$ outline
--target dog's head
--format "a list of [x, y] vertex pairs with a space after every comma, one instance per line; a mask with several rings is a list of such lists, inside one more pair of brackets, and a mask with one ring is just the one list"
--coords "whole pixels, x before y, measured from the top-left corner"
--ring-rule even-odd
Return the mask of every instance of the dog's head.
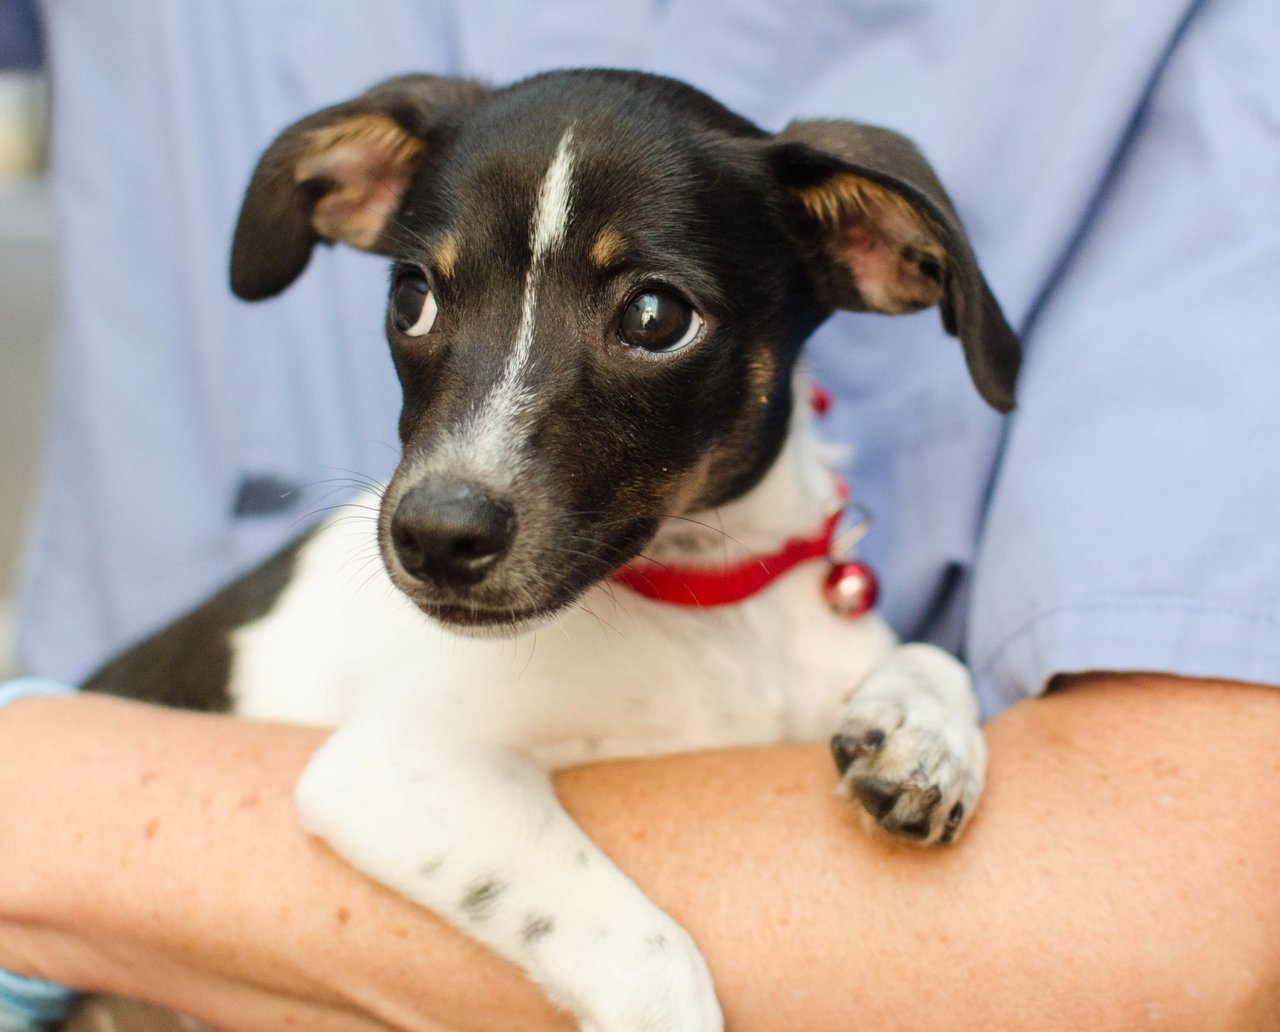
[[946, 328], [959, 337], [978, 390], [996, 408], [1010, 409], [1020, 350], [981, 274], [947, 196], [914, 146], [893, 132], [845, 122], [804, 122], [771, 137], [694, 89], [670, 80], [634, 73], [589, 71], [546, 74], [500, 90], [434, 77], [401, 77], [289, 127], [263, 156], [247, 192], [233, 245], [232, 286], [240, 297], [257, 300], [283, 291], [302, 271], [316, 242], [343, 242], [393, 259], [386, 330], [404, 396], [400, 427], [404, 455], [384, 498], [379, 530], [384, 558], [394, 580], [423, 610], [456, 627], [512, 627], [553, 613], [640, 552], [664, 518], [715, 506], [744, 494], [763, 476], [781, 447], [789, 420], [793, 363], [804, 339], [834, 309], [898, 313], [939, 305]]

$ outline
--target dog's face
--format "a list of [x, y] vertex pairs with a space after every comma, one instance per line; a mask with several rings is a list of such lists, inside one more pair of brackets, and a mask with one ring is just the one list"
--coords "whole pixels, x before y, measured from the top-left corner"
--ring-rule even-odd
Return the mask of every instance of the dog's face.
[[248, 191], [233, 250], [232, 285], [245, 298], [278, 293], [300, 273], [316, 240], [340, 240], [393, 258], [386, 330], [405, 397], [400, 422], [404, 456], [384, 498], [380, 528], [384, 559], [395, 582], [426, 612], [457, 628], [511, 628], [552, 614], [640, 552], [664, 519], [721, 504], [750, 490], [776, 457], [789, 423], [792, 366], [804, 337], [835, 307], [894, 312], [940, 304], [949, 329], [959, 333], [981, 391], [1000, 408], [1011, 404], [1018, 349], [983, 281], [948, 202], [922, 159], [899, 136], [846, 123], [801, 123], [772, 138], [682, 83], [630, 73], [582, 72], [549, 74], [496, 92], [455, 80], [414, 77], [392, 81], [347, 104], [320, 112], [286, 131], [264, 156]]

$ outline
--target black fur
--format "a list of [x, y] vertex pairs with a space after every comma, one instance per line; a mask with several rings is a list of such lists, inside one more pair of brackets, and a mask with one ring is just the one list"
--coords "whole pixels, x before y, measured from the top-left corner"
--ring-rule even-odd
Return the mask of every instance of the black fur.
[[492, 878], [470, 884], [459, 905], [462, 911], [473, 921], [482, 921], [491, 916], [496, 906], [498, 898], [507, 890], [507, 884], [495, 878]]
[[528, 945], [533, 945], [552, 934], [555, 928], [555, 922], [551, 917], [543, 915], [535, 915], [528, 918], [522, 930], [522, 939]]

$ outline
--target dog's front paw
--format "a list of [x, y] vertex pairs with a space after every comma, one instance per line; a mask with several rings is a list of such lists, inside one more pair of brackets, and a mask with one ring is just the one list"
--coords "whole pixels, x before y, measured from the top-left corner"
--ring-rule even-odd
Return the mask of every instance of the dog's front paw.
[[986, 750], [967, 671], [958, 661], [933, 646], [911, 645], [895, 649], [855, 692], [843, 711], [840, 728], [830, 742], [840, 777], [839, 792], [860, 806], [865, 826], [922, 845], [947, 844], [957, 836], [972, 813], [983, 785]]
[[723, 1018], [706, 963], [689, 934], [673, 922], [665, 924], [643, 936], [625, 956], [619, 955], [605, 983], [582, 1008], [575, 1008], [582, 1032], [723, 1032]]

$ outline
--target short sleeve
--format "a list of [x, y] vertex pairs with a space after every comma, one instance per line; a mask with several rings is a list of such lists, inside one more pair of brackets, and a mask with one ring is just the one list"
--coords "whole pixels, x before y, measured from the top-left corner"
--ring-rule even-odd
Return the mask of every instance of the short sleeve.
[[1088, 670], [1142, 670], [1280, 684], [1280, 264], [1280, 80], [1267, 50], [1280, 35], [1280, 7], [1266, 1], [1201, 4], [1154, 85], [1080, 239], [1030, 320], [1018, 411], [1011, 417], [975, 561], [965, 649], [988, 711], [1040, 690], [1054, 674]]

